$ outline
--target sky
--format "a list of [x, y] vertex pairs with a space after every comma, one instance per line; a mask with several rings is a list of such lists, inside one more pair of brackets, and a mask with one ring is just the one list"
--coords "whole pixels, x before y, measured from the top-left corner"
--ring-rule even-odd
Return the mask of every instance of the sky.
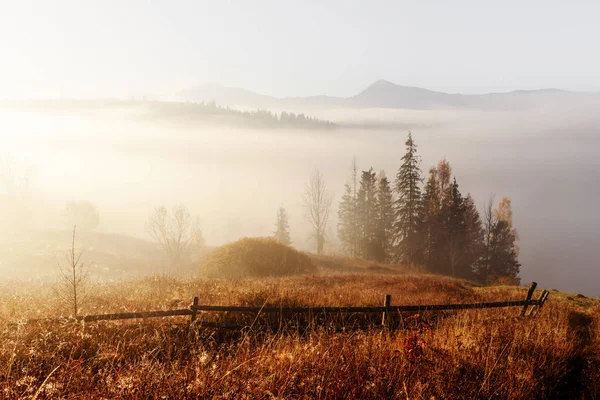
[[0, 98], [21, 97], [154, 97], [168, 96], [195, 85], [209, 83], [240, 87], [275, 96], [301, 96], [321, 94], [348, 96], [355, 94], [380, 78], [402, 85], [423, 87], [447, 92], [476, 93], [522, 89], [553, 88], [589, 91], [600, 91], [600, 1], [514, 1], [490, 2], [461, 0], [449, 1], [209, 1], [110, 1], [48, 1], [0, 0]]

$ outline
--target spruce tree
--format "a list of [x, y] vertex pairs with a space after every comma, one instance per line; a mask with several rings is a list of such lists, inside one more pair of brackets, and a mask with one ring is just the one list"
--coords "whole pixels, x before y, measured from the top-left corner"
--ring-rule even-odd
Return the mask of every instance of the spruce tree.
[[351, 171], [352, 189], [353, 207], [351, 211], [350, 218], [350, 223], [352, 227], [351, 233], [352, 247], [352, 251], [351, 253], [352, 257], [359, 257], [359, 247], [360, 233], [358, 217], [358, 169], [356, 157], [355, 155], [352, 160]]
[[337, 226], [338, 234], [342, 247], [347, 254], [352, 257], [359, 257], [359, 243], [360, 229], [358, 221], [358, 203], [357, 199], [358, 175], [356, 157], [354, 157], [351, 166], [351, 175], [350, 182], [344, 186], [344, 194], [340, 202], [338, 210], [338, 222]]
[[402, 164], [399, 169], [396, 176], [395, 189], [397, 196], [395, 203], [395, 217], [396, 223], [395, 230], [396, 242], [397, 246], [396, 253], [397, 260], [408, 265], [414, 264], [419, 258], [419, 239], [418, 235], [419, 221], [419, 204], [421, 200], [421, 191], [420, 187], [421, 181], [420, 159], [417, 154], [417, 147], [412, 138], [410, 130], [405, 144], [406, 148], [406, 152], [402, 159]]
[[440, 230], [439, 225], [439, 216], [441, 205], [441, 196], [439, 188], [437, 169], [433, 166], [429, 171], [429, 176], [419, 206], [419, 226], [418, 230], [421, 240], [420, 252], [419, 253], [421, 257], [419, 263], [425, 266], [427, 270], [434, 272], [437, 265], [436, 254], [440, 238], [439, 237]]
[[357, 216], [359, 231], [359, 254], [362, 258], [369, 259], [375, 259], [378, 251], [377, 246], [377, 217], [378, 213], [376, 175], [372, 168], [367, 171], [363, 171], [361, 175], [360, 186], [357, 198]]
[[377, 187], [377, 205], [378, 209], [377, 216], [377, 228], [376, 226], [378, 249], [379, 253], [377, 255], [376, 259], [380, 261], [389, 261], [392, 256], [393, 234], [394, 223], [393, 202], [393, 196], [389, 181], [382, 170], [379, 176]]
[[482, 256], [483, 246], [483, 229], [481, 219], [475, 203], [470, 194], [464, 199], [465, 227], [464, 263], [469, 269], [469, 277], [473, 278], [476, 274], [479, 261]]
[[[452, 172], [451, 166], [446, 159], [441, 159], [437, 166], [437, 170], [440, 198], [440, 209], [438, 217], [439, 228], [439, 240], [438, 245], [435, 250], [437, 262], [436, 271], [448, 275], [455, 275], [453, 262], [455, 262], [458, 254], [460, 245], [458, 235], [451, 237], [451, 223], [457, 221], [452, 221], [453, 191], [453, 186], [450, 179]], [[453, 253], [452, 257], [449, 256]]]
[[512, 217], [511, 204], [509, 198], [503, 198], [498, 208], [495, 212], [495, 225], [492, 232], [492, 236], [490, 244], [489, 271], [491, 281], [506, 280], [513, 283], [519, 283], [518, 275], [521, 265], [518, 260], [518, 248], [516, 245], [517, 235], [516, 231], [512, 226]]
[[356, 199], [349, 184], [344, 185], [344, 195], [343, 195], [338, 208], [338, 214], [337, 233], [343, 250], [352, 257], [356, 257], [356, 243], [357, 229], [355, 221], [356, 221]]
[[282, 243], [286, 245], [291, 245], [291, 240], [290, 236], [289, 227], [288, 214], [285, 208], [280, 207], [277, 213], [276, 226], [276, 230], [274, 233], [274, 237]]
[[456, 276], [467, 277], [468, 273], [464, 264], [465, 230], [466, 232], [465, 213], [464, 200], [460, 192], [455, 177], [450, 187], [447, 216], [445, 227], [444, 238], [448, 263], [452, 276]]
[[504, 198], [497, 210], [492, 211], [493, 203], [492, 198], [486, 205], [484, 209], [484, 219], [483, 223], [484, 231], [484, 237], [483, 254], [481, 258], [477, 269], [478, 277], [483, 283], [488, 284], [507, 280], [513, 283], [518, 283], [518, 274], [521, 265], [518, 260], [518, 247], [516, 246], [517, 236], [516, 230], [512, 226], [512, 212], [510, 208], [510, 201]]

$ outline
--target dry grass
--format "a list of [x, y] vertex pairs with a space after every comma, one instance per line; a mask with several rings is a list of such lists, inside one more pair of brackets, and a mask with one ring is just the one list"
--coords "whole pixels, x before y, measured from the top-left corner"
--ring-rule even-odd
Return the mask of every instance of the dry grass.
[[[33, 287], [3, 287], [0, 291], [0, 396], [11, 398], [88, 398], [325, 398], [402, 399], [433, 398], [511, 398], [520, 399], [598, 396], [597, 337], [600, 308], [594, 300], [580, 298], [554, 293], [536, 318], [519, 318], [519, 309], [476, 310], [422, 315], [405, 321], [404, 329], [390, 330], [380, 328], [336, 330], [328, 326], [288, 326], [278, 331], [265, 331], [262, 319], [256, 320], [234, 313], [219, 316], [202, 312], [199, 319], [243, 323], [253, 327], [240, 332], [189, 327], [185, 318], [82, 324], [67, 323], [51, 325], [39, 323], [18, 324], [19, 316], [33, 318], [45, 314], [54, 316], [61, 315], [56, 303], [47, 301], [50, 290], [39, 284]], [[465, 281], [431, 275], [374, 273], [347, 273], [244, 280], [189, 280], [161, 277], [97, 286], [84, 311], [88, 313], [177, 308], [189, 305], [193, 296], [198, 295], [202, 304], [240, 304], [381, 305], [385, 293], [392, 293], [392, 304], [415, 304], [523, 299], [526, 289], [514, 287], [481, 288]], [[587, 327], [585, 317], [594, 322]]]

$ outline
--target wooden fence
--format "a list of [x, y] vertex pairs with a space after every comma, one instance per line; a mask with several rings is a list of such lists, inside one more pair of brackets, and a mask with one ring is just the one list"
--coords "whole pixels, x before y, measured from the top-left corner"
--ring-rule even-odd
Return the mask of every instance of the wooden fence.
[[196, 321], [198, 312], [233, 312], [263, 314], [271, 313], [290, 314], [299, 314], [306, 313], [314, 315], [319, 314], [358, 313], [382, 313], [382, 325], [385, 326], [391, 314], [405, 312], [420, 313], [426, 311], [434, 311], [521, 307], [520, 315], [534, 315], [544, 305], [550, 293], [544, 289], [538, 299], [531, 299], [537, 284], [533, 281], [524, 300], [459, 304], [412, 305], [396, 306], [391, 306], [391, 295], [385, 295], [383, 306], [349, 307], [299, 307], [281, 306], [277, 307], [267, 306], [230, 306], [200, 305], [198, 296], [194, 298], [191, 306], [187, 309], [159, 311], [133, 312], [97, 315], [77, 316], [76, 320], [88, 322], [158, 317], [189, 316], [191, 322], [207, 327], [224, 328], [239, 328], [239, 326], [200, 321]]

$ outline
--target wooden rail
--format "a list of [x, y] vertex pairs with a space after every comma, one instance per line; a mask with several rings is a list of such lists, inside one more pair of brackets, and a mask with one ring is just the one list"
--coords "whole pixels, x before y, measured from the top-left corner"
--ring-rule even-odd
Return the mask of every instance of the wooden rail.
[[119, 320], [128, 319], [145, 318], [158, 317], [181, 316], [187, 316], [193, 314], [192, 310], [188, 309], [180, 309], [178, 310], [152, 311], [142, 312], [134, 312], [120, 313], [110, 314], [94, 315], [80, 316], [75, 319], [87, 322], [109, 320]]
[[521, 300], [517, 301], [493, 302], [480, 303], [458, 304], [421, 305], [399, 306], [393, 306], [339, 307], [291, 307], [287, 306], [275, 307], [245, 306], [225, 306], [195, 305], [189, 307], [193, 310], [200, 311], [227, 312], [276, 313], [374, 313], [438, 311], [453, 310], [491, 308], [513, 307], [517, 306], [521, 307], [540, 304], [538, 300]]
[[[192, 305], [187, 309], [156, 311], [134, 312], [79, 316], [72, 319], [87, 322], [161, 317], [182, 316], [190, 316], [190, 322], [195, 323], [201, 326], [223, 328], [237, 329], [241, 326], [200, 321], [196, 321], [198, 312], [229, 312], [298, 314], [302, 313], [317, 314], [363, 313], [382, 313], [381, 326], [387, 326], [391, 313], [410, 312], [460, 310], [517, 307], [522, 307], [521, 315], [534, 315], [544, 305], [550, 293], [544, 289], [538, 299], [531, 299], [537, 284], [533, 282], [529, 288], [525, 300], [474, 303], [452, 304], [415, 305], [391, 306], [391, 295], [385, 294], [384, 306], [345, 306], [339, 307], [319, 306], [313, 307], [281, 306], [277, 307], [269, 306], [234, 306], [200, 305], [198, 297], [194, 297]], [[55, 321], [53, 320], [31, 320], [31, 322]], [[527, 308], [532, 307], [527, 314]]]

